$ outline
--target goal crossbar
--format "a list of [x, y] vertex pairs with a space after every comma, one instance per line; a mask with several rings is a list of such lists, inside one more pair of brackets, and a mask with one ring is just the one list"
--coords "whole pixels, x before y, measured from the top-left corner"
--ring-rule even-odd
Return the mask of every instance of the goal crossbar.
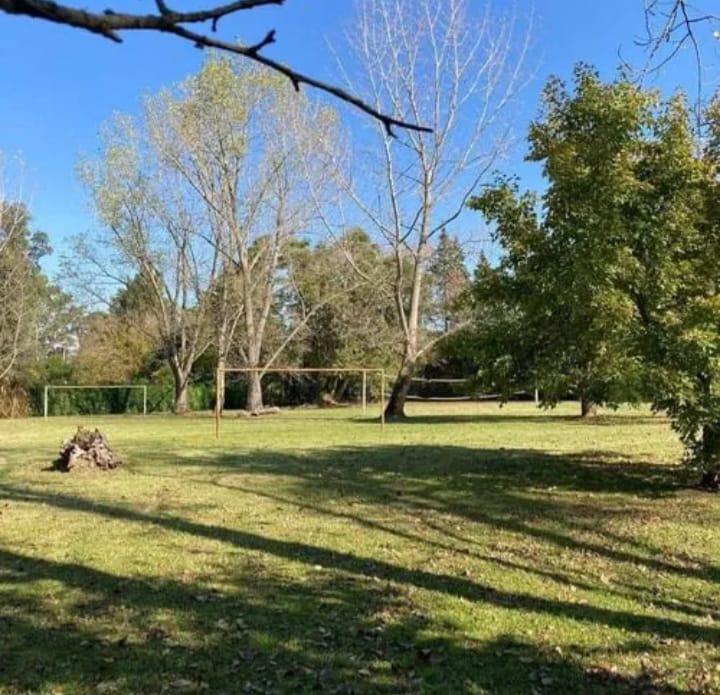
[[143, 416], [147, 415], [147, 385], [139, 384], [134, 384], [120, 385], [115, 384], [111, 385], [45, 385], [43, 399], [43, 415], [46, 420], [49, 415], [49, 395], [50, 391], [63, 390], [108, 390], [112, 389], [117, 390], [122, 389], [126, 390], [133, 389], [138, 389], [142, 390], [143, 396]]
[[380, 425], [384, 430], [385, 422], [385, 370], [381, 368], [358, 367], [318, 368], [236, 367], [216, 368], [215, 430], [217, 439], [220, 434], [220, 423], [222, 415], [222, 406], [224, 395], [221, 384], [221, 376], [228, 374], [260, 374], [261, 377], [267, 374], [357, 374], [362, 376], [362, 412], [367, 413], [367, 377], [371, 374], [377, 374], [380, 378]]

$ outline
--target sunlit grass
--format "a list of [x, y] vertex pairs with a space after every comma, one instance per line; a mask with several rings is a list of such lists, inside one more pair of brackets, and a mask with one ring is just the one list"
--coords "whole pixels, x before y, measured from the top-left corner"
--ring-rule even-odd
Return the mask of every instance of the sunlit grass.
[[[526, 405], [461, 404], [448, 406], [414, 405], [409, 422], [385, 426], [356, 410], [301, 410], [256, 420], [227, 417], [217, 441], [211, 416], [70, 418], [0, 422], [0, 693], [308, 692], [571, 693], [719, 691], [720, 514], [717, 497], [693, 490], [677, 464], [681, 451], [666, 422], [644, 410], [625, 409], [590, 424], [575, 418], [576, 403], [548, 412]], [[62, 441], [79, 425], [100, 426], [128, 462], [122, 470], [105, 474], [61, 474], [46, 470]]]

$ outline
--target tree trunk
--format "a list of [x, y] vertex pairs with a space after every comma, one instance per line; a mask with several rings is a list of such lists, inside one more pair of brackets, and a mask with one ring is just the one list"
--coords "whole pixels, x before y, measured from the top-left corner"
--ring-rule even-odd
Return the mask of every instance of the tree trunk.
[[706, 423], [702, 429], [702, 446], [701, 459], [706, 468], [718, 467], [720, 463], [720, 423]]
[[598, 414], [597, 405], [588, 399], [584, 396], [581, 397], [581, 418], [595, 418]]
[[701, 487], [716, 492], [720, 491], [720, 423], [710, 423], [703, 425], [702, 432], [701, 450], [698, 455], [702, 469]]
[[189, 373], [185, 374], [183, 369], [180, 363], [174, 359], [170, 359], [170, 366], [174, 381], [174, 412], [181, 415], [187, 413], [189, 409], [188, 405]]
[[248, 372], [248, 387], [246, 401], [246, 410], [249, 412], [256, 412], [262, 410], [263, 406], [263, 398], [261, 380], [261, 376], [259, 372]]
[[183, 378], [176, 378], [175, 387], [175, 396], [174, 411], [176, 414], [183, 415], [189, 411], [188, 400], [188, 391], [189, 385], [187, 380]]
[[217, 368], [216, 377], [216, 402], [215, 406], [218, 413], [222, 415], [224, 411], [225, 395], [225, 386], [226, 380], [224, 371], [222, 371], [226, 366], [226, 361], [224, 355], [218, 357], [216, 368]]
[[411, 386], [414, 370], [414, 365], [407, 360], [405, 360], [396, 379], [385, 410], [385, 417], [388, 419], [401, 419], [407, 417], [404, 410], [407, 397]]

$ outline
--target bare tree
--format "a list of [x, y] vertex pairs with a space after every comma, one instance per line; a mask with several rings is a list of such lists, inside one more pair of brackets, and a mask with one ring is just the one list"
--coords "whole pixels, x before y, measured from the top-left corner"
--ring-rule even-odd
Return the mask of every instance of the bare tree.
[[[238, 325], [244, 314], [243, 294], [234, 259], [231, 230], [235, 220], [239, 182], [250, 149], [251, 90], [236, 78], [232, 65], [229, 60], [212, 60], [206, 64], [199, 74], [192, 76], [173, 90], [165, 90], [148, 104], [148, 122], [150, 137], [163, 163], [175, 173], [198, 200], [203, 210], [204, 223], [194, 231], [202, 241], [212, 246], [217, 253], [218, 270], [212, 286], [208, 288], [208, 300], [218, 368], [224, 368]], [[224, 393], [224, 382], [220, 390]]]
[[[375, 109], [388, 109], [402, 117], [429, 125], [432, 133], [405, 131], [393, 139], [382, 126], [374, 129], [375, 140], [358, 156], [363, 175], [358, 183], [344, 180], [344, 188], [377, 236], [389, 246], [394, 260], [393, 294], [402, 336], [399, 372], [387, 406], [388, 417], [403, 417], [406, 398], [416, 367], [448, 332], [430, 332], [425, 324], [427, 271], [436, 235], [460, 216], [467, 201], [508, 143], [508, 129], [501, 116], [527, 78], [524, 69], [528, 48], [531, 21], [522, 32], [517, 17], [495, 15], [488, 6], [481, 16], [473, 12], [470, 0], [361, 0], [358, 5], [358, 16], [348, 40], [354, 52], [354, 63], [339, 62], [352, 91], [364, 94]], [[464, 325], [458, 322], [452, 329], [457, 331]]]
[[30, 251], [28, 230], [29, 216], [26, 206], [22, 199], [22, 184], [12, 188], [6, 179], [14, 178], [18, 181], [22, 180], [20, 173], [6, 174], [3, 169], [0, 173], [0, 381], [4, 380], [13, 370], [22, 351], [32, 334], [32, 326], [34, 314], [33, 267]]
[[[270, 5], [283, 5], [286, 0], [237, 0], [221, 5], [190, 11], [177, 11], [170, 8], [164, 0], [154, 0], [155, 13], [139, 14], [107, 9], [102, 12], [94, 12], [49, 0], [0, 0], [0, 9], [8, 14], [19, 15], [52, 22], [91, 32], [117, 43], [122, 43], [122, 34], [126, 32], [144, 32], [168, 34], [190, 43], [199, 49], [210, 48], [234, 54], [262, 65], [286, 77], [297, 91], [304, 84], [329, 94], [357, 108], [378, 120], [390, 134], [394, 127], [419, 131], [426, 130], [421, 125], [404, 121], [382, 112], [347, 91], [295, 70], [290, 67], [263, 54], [262, 50], [276, 41], [276, 31], [271, 30], [257, 43], [247, 45], [218, 38], [215, 33], [221, 20], [228, 16]], [[192, 27], [211, 24], [212, 35]]]
[[129, 118], [119, 117], [105, 130], [99, 159], [81, 164], [81, 176], [89, 191], [93, 206], [103, 228], [94, 242], [83, 240], [78, 241], [78, 251], [86, 263], [80, 270], [86, 289], [100, 298], [106, 298], [103, 288], [114, 291], [140, 277], [155, 318], [155, 328], [175, 381], [175, 411], [181, 413], [188, 411], [188, 390], [193, 365], [212, 342], [208, 326], [208, 288], [212, 287], [218, 274], [219, 254], [217, 249], [203, 241], [197, 233], [204, 223], [197, 201], [185, 183], [161, 156], [147, 126], [151, 118], [152, 104], [151, 99], [146, 106], [145, 128], [137, 128]]
[[[294, 95], [277, 76], [238, 65], [227, 59], [213, 59], [197, 75], [186, 81], [174, 95], [168, 92], [156, 101], [149, 119], [153, 141], [164, 162], [176, 172], [203, 205], [207, 223], [198, 230], [218, 254], [219, 271], [213, 290], [215, 335], [219, 367], [224, 367], [231, 344], [248, 368], [270, 367], [301, 329], [307, 317], [295, 315], [285, 324], [284, 338], [269, 352], [266, 341], [268, 327], [283, 286], [292, 280], [283, 269], [288, 245], [309, 227], [314, 208], [308, 196], [309, 181], [316, 183], [326, 176], [315, 140], [321, 135], [326, 138], [334, 126], [334, 114]], [[261, 371], [250, 374], [246, 408], [252, 412], [262, 408]]]

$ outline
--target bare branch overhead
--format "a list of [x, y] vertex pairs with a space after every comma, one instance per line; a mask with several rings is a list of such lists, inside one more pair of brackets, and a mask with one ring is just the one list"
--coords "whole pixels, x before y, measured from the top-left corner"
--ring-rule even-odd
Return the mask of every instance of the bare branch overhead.
[[696, 64], [697, 76], [697, 95], [698, 105], [702, 100], [702, 66], [701, 43], [697, 28], [704, 25], [716, 40], [720, 35], [720, 14], [707, 12], [686, 0], [644, 0], [645, 24], [645, 34], [635, 43], [647, 52], [647, 63], [640, 75], [659, 71], [686, 48], [690, 49]]
[[7, 13], [45, 20], [85, 30], [118, 43], [122, 42], [122, 33], [128, 31], [143, 31], [170, 34], [193, 43], [198, 49], [212, 48], [238, 55], [261, 64], [287, 77], [298, 91], [303, 84], [328, 94], [351, 105], [381, 122], [389, 135], [393, 135], [394, 127], [417, 132], [431, 132], [430, 128], [394, 117], [379, 110], [346, 90], [305, 74], [262, 54], [262, 50], [277, 40], [275, 30], [270, 30], [260, 42], [248, 45], [223, 40], [209, 34], [191, 29], [186, 26], [210, 23], [212, 33], [216, 32], [219, 21], [229, 15], [270, 5], [283, 5], [286, 0], [241, 0], [196, 11], [177, 11], [170, 8], [164, 0], [155, 0], [156, 13], [144, 14], [117, 12], [110, 8], [98, 13], [46, 0], [0, 0], [0, 10]]

